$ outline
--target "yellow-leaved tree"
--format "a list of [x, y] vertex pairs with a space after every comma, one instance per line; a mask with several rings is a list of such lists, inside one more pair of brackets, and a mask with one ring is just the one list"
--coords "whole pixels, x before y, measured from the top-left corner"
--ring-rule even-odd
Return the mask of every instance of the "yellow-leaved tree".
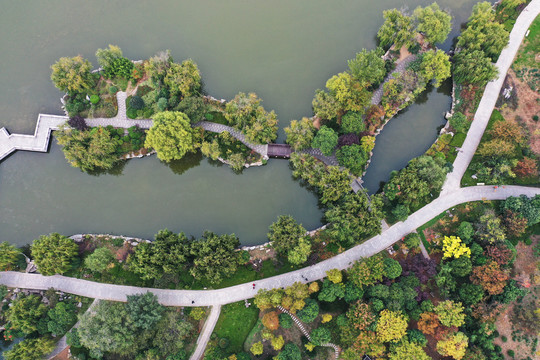
[[472, 251], [466, 245], [462, 243], [462, 241], [459, 237], [455, 236], [445, 236], [443, 240], [443, 258], [448, 258], [453, 257], [457, 259], [462, 256], [470, 257]]

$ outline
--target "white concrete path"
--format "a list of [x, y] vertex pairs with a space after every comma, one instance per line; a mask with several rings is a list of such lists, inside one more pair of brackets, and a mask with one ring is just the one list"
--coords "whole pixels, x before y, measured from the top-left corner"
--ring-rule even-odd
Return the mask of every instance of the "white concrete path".
[[256, 286], [254, 290], [251, 282], [226, 288], [214, 290], [169, 290], [106, 284], [66, 277], [60, 275], [48, 276], [15, 272], [0, 272], [0, 283], [9, 287], [14, 287], [45, 290], [51, 288], [78, 295], [106, 300], [119, 301], [126, 301], [126, 295], [138, 294], [150, 291], [157, 295], [161, 304], [168, 306], [192, 306], [192, 300], [198, 306], [207, 306], [222, 305], [247, 299], [253, 298], [259, 289], [264, 288], [268, 289], [282, 287], [287, 287], [298, 281], [305, 282], [304, 277], [309, 282], [322, 279], [326, 276], [326, 271], [334, 268], [345, 269], [358, 259], [371, 256], [389, 247], [406, 235], [444, 211], [459, 204], [472, 201], [489, 200], [501, 200], [511, 196], [517, 196], [524, 194], [531, 197], [540, 193], [540, 188], [513, 186], [507, 186], [495, 188], [491, 186], [476, 186], [455, 190], [452, 194], [440, 197], [408, 217], [406, 221], [396, 223], [381, 234], [334, 257], [311, 266], [302, 269], [265, 279], [255, 281]]
[[58, 129], [60, 125], [64, 123], [68, 118], [64, 116], [49, 115], [43, 114], [39, 114], [34, 135], [20, 134], [10, 134], [5, 127], [0, 128], [0, 161], [16, 150], [23, 150], [41, 152], [47, 152], [51, 131]]
[[197, 360], [202, 359], [203, 356], [212, 333], [219, 318], [221, 308], [220, 304], [212, 306], [210, 314], [206, 320], [202, 331], [197, 340], [197, 345], [195, 351], [191, 354], [190, 360]]
[[449, 194], [454, 190], [460, 187], [461, 180], [476, 151], [495, 105], [508, 70], [513, 62], [522, 41], [526, 33], [533, 21], [540, 13], [540, 0], [532, 0], [519, 16], [510, 34], [509, 44], [502, 51], [496, 64], [499, 72], [498, 78], [488, 83], [485, 89], [467, 136], [453, 164], [453, 171], [447, 177], [442, 189], [441, 196]]

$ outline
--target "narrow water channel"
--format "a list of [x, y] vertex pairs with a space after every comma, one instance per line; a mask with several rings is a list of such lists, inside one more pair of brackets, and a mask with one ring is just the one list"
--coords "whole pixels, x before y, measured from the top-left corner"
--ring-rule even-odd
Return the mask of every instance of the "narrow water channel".
[[365, 187], [370, 194], [378, 191], [382, 182], [386, 182], [389, 178], [392, 171], [401, 169], [407, 165], [408, 161], [415, 157], [422, 155], [433, 143], [437, 137], [440, 129], [446, 122], [444, 115], [449, 109], [451, 104], [451, 83], [447, 81], [438, 88], [429, 87], [413, 104], [401, 112], [387, 123], [383, 130], [376, 138], [376, 142], [373, 152], [372, 160], [363, 179]]
[[[375, 2], [367, 0], [345, 0], [337, 2], [322, 0], [275, 0], [271, 1], [221, 0], [190, 1], [186, 0], [134, 1], [128, 2], [103, 0], [75, 3], [67, 0], [29, 1], [4, 3], [0, 15], [0, 47], [0, 124], [12, 132], [33, 133], [38, 113], [60, 114], [59, 93], [50, 82], [50, 66], [60, 57], [81, 54], [95, 63], [94, 51], [110, 44], [120, 45], [126, 56], [134, 59], [147, 58], [160, 50], [169, 49], [176, 60], [192, 57], [198, 64], [202, 73], [206, 92], [218, 98], [230, 99], [239, 91], [254, 91], [263, 99], [265, 108], [275, 110], [280, 120], [280, 141], [284, 140], [283, 129], [291, 120], [311, 115], [311, 102], [315, 89], [323, 87], [328, 78], [346, 68], [346, 61], [361, 49], [375, 47], [375, 33], [383, 21], [382, 10], [431, 4], [432, 0], [390, 0]], [[65, 234], [92, 232], [147, 236], [164, 227], [198, 236], [204, 229], [236, 233], [244, 244], [264, 243], [268, 226], [279, 214], [290, 213], [308, 228], [318, 227], [322, 215], [314, 195], [292, 179], [286, 161], [273, 160], [265, 167], [247, 170], [240, 177], [224, 167], [215, 167], [204, 160], [179, 175], [153, 157], [128, 162], [120, 175], [88, 176], [69, 166], [57, 146], [53, 145], [49, 154], [18, 152], [0, 164], [0, 240], [21, 244], [31, 242], [37, 235], [55, 231]], [[447, 95], [431, 92], [425, 104], [416, 105], [390, 123], [378, 138], [373, 162], [368, 172], [368, 188], [374, 191], [391, 170], [400, 168], [411, 158], [423, 152], [436, 135], [443, 103], [449, 104]], [[450, 9], [454, 18], [452, 37], [470, 13], [475, 0], [440, 0], [439, 6]], [[391, 135], [394, 127], [403, 126], [404, 118], [416, 112], [409, 125]], [[447, 50], [451, 44], [448, 40], [443, 46]]]

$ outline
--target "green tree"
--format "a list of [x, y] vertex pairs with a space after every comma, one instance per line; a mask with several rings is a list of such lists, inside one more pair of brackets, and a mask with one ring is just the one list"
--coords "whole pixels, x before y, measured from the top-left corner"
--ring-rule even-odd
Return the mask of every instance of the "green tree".
[[347, 72], [343, 72], [333, 76], [327, 81], [326, 86], [330, 93], [337, 101], [341, 106], [342, 110], [351, 111], [363, 112], [365, 107], [368, 105], [371, 98], [371, 93], [365, 89], [365, 85], [356, 80]]
[[100, 67], [106, 70], [110, 68], [113, 64], [115, 60], [123, 57], [122, 50], [117, 46], [109, 44], [108, 48], [102, 49], [98, 49], [95, 54], [97, 60]]
[[452, 72], [454, 81], [459, 84], [471, 84], [479, 87], [483, 87], [490, 81], [496, 78], [498, 74], [497, 68], [492, 64], [490, 59], [482, 51], [476, 50], [471, 51], [462, 51], [454, 56], [454, 66]]
[[337, 145], [338, 140], [338, 136], [336, 132], [332, 129], [324, 125], [323, 125], [317, 133], [313, 139], [311, 146], [315, 148], [319, 148], [323, 154], [327, 156], [331, 155], [334, 149]]
[[413, 209], [431, 200], [432, 196], [439, 191], [446, 177], [447, 168], [444, 159], [424, 155], [411, 160], [407, 167], [392, 175], [390, 180], [384, 187], [384, 191], [389, 200], [396, 199], [398, 203], [406, 205]]
[[357, 53], [355, 59], [349, 60], [348, 65], [353, 78], [366, 86], [376, 85], [381, 82], [386, 74], [385, 62], [382, 57], [384, 53], [383, 49], [378, 47], [378, 48], [371, 50], [363, 49], [361, 52]]
[[77, 56], [72, 58], [64, 57], [60, 58], [56, 63], [51, 66], [52, 71], [51, 78], [55, 87], [64, 92], [71, 94], [87, 92], [95, 86], [95, 80], [91, 72], [92, 68], [91, 63], [80, 55]]
[[331, 120], [337, 117], [340, 112], [340, 105], [334, 96], [322, 90], [318, 89], [317, 88], [315, 96], [312, 102], [313, 111], [314, 115], [324, 120]]
[[351, 175], [346, 168], [344, 172], [336, 166], [328, 166], [326, 172], [324, 172], [318, 185], [321, 193], [320, 200], [323, 204], [330, 202], [335, 202], [342, 198], [343, 196], [351, 191], [350, 185], [352, 181]]
[[390, 360], [412, 360], [410, 359], [419, 360], [429, 360], [432, 358], [427, 355], [420, 345], [416, 344], [416, 343], [403, 340], [398, 345], [394, 347], [392, 352], [388, 355]]
[[465, 318], [464, 308], [460, 302], [456, 302], [449, 300], [441, 302], [434, 308], [440, 322], [444, 325], [450, 327], [454, 326], [459, 327], [464, 324]]
[[263, 354], [263, 350], [264, 350], [262, 342], [259, 341], [259, 342], [253, 344], [250, 349], [251, 353], [256, 356], [261, 355]]
[[197, 141], [195, 133], [191, 127], [189, 119], [184, 113], [178, 112], [167, 112], [156, 113], [153, 118], [153, 125], [148, 132], [146, 138], [145, 147], [155, 149], [159, 159], [168, 162], [172, 160], [178, 160], [185, 156], [188, 152], [194, 152]]
[[287, 343], [284, 347], [282, 351], [274, 358], [277, 360], [300, 360], [302, 359], [301, 352], [297, 345], [293, 343]]
[[341, 284], [332, 282], [327, 279], [325, 279], [321, 290], [318, 295], [318, 300], [328, 302], [334, 302], [337, 298], [342, 299], [345, 294], [345, 285], [341, 283]]
[[126, 309], [135, 327], [142, 330], [148, 330], [154, 327], [157, 322], [162, 318], [162, 314], [164, 310], [164, 307], [158, 303], [157, 296], [150, 292], [147, 292], [143, 294], [131, 295], [127, 295], [127, 300]]
[[289, 126], [284, 129], [287, 137], [286, 142], [291, 146], [293, 150], [297, 151], [302, 150], [310, 146], [314, 136], [315, 128], [311, 119], [304, 117], [300, 120], [292, 120]]
[[50, 332], [54, 335], [57, 336], [65, 334], [77, 321], [77, 309], [75, 305], [71, 303], [60, 302], [52, 309], [48, 310], [48, 316], [49, 320], [47, 324], [48, 330]]
[[305, 301], [305, 307], [299, 311], [298, 311], [297, 315], [299, 319], [303, 321], [305, 323], [310, 323], [314, 321], [317, 317], [319, 314], [319, 307], [318, 302], [312, 299], [309, 299]]
[[289, 215], [280, 215], [277, 221], [273, 223], [269, 228], [269, 232], [267, 235], [270, 242], [272, 242], [272, 246], [279, 254], [284, 255], [288, 254], [292, 250], [299, 245], [299, 240], [306, 236], [306, 230], [302, 225], [297, 223], [293, 217]]
[[48, 235], [42, 235], [32, 243], [31, 248], [31, 254], [41, 274], [46, 275], [62, 274], [70, 269], [72, 262], [78, 254], [78, 245], [71, 239], [57, 233], [52, 233]]
[[271, 142], [277, 138], [277, 127], [278, 122], [277, 117], [274, 111], [268, 112], [261, 106], [261, 101], [256, 94], [252, 93], [247, 94], [240, 92], [231, 101], [227, 103], [225, 110], [225, 117], [231, 126], [241, 131], [246, 135], [246, 140], [252, 143], [263, 144]]
[[477, 230], [476, 234], [479, 239], [491, 244], [498, 243], [504, 241], [506, 238], [501, 222], [500, 218], [495, 215], [494, 211], [487, 211], [479, 218], [479, 222], [477, 224]]
[[459, 287], [459, 297], [465, 304], [470, 305], [474, 305], [481, 301], [484, 296], [484, 292], [483, 288], [479, 285], [474, 284], [470, 283], [466, 283]]
[[353, 174], [357, 176], [361, 175], [363, 171], [368, 159], [368, 155], [360, 145], [354, 144], [347, 146], [343, 146], [338, 150], [336, 152], [336, 156], [340, 165], [347, 167], [351, 172]]
[[446, 12], [440, 9], [437, 3], [434, 3], [424, 8], [420, 7], [416, 8], [414, 12], [414, 16], [417, 23], [417, 28], [416, 30], [423, 33], [426, 40], [432, 44], [441, 43], [445, 41], [451, 30], [451, 23], [452, 17]]
[[442, 84], [442, 82], [451, 76], [451, 64], [448, 55], [444, 51], [440, 50], [429, 50], [422, 55], [422, 59], [420, 65], [420, 73], [423, 78], [427, 81], [435, 80], [435, 86], [438, 87]]
[[90, 354], [95, 357], [101, 357], [106, 352], [110, 352], [125, 355], [132, 354], [137, 350], [135, 345], [136, 333], [136, 328], [124, 304], [105, 301], [100, 301], [94, 308], [92, 312], [85, 312], [80, 318], [78, 331], [81, 344], [90, 350]]
[[41, 338], [26, 339], [13, 346], [13, 348], [7, 351], [3, 354], [6, 360], [31, 360], [42, 359], [45, 355], [49, 354], [53, 350], [55, 346], [55, 342], [52, 338], [48, 337], [39, 337]]
[[20, 258], [22, 254], [21, 250], [15, 246], [7, 242], [2, 242], [0, 245], [0, 271], [11, 270]]
[[509, 33], [505, 30], [504, 25], [495, 21], [495, 11], [490, 2], [482, 2], [476, 4], [473, 8], [472, 14], [468, 21], [467, 28], [463, 30], [458, 40], [457, 46], [468, 51], [481, 51], [492, 61], [496, 61], [500, 53], [508, 42], [509, 37]]
[[155, 237], [155, 241], [151, 243], [144, 242], [137, 245], [134, 252], [128, 259], [130, 270], [141, 274], [143, 279], [156, 279], [160, 277], [165, 273], [172, 273], [181, 271], [188, 260], [189, 250], [188, 240], [185, 233], [175, 234], [166, 229], [158, 232]]
[[348, 276], [349, 280], [362, 289], [365, 285], [366, 286], [372, 285], [381, 280], [382, 280], [384, 273], [384, 263], [380, 255], [375, 255], [368, 258], [364, 258], [355, 262], [348, 272]]
[[405, 245], [410, 249], [413, 249], [419, 246], [420, 244], [421, 239], [419, 234], [417, 233], [411, 233], [406, 236], [404, 240]]
[[207, 157], [213, 159], [211, 160], [216, 160], [221, 156], [221, 152], [220, 150], [218, 141], [215, 139], [211, 142], [209, 142], [203, 141], [200, 148], [202, 154]]
[[344, 133], [353, 133], [358, 134], [365, 130], [365, 124], [362, 118], [362, 114], [358, 112], [349, 111], [342, 117], [341, 122], [341, 128]]
[[321, 326], [312, 331], [310, 335], [311, 335], [311, 342], [316, 345], [321, 345], [330, 342], [331, 338], [331, 333], [329, 329], [325, 327]]
[[81, 131], [64, 127], [55, 133], [58, 144], [63, 146], [62, 150], [67, 160], [72, 166], [77, 167], [86, 172], [91, 172], [102, 169], [107, 170], [111, 169], [119, 160], [118, 149], [119, 145], [109, 129], [100, 126], [85, 131]]
[[381, 47], [388, 47], [394, 44], [397, 50], [404, 46], [408, 46], [413, 42], [414, 36], [413, 22], [411, 17], [405, 15], [397, 9], [392, 9], [383, 11], [383, 16], [385, 20], [383, 24], [379, 30], [377, 35], [380, 41]]
[[288, 314], [284, 313], [280, 313], [278, 317], [279, 317], [279, 324], [282, 328], [286, 329], [290, 329], [293, 325], [294, 324], [292, 319]]
[[401, 314], [401, 312], [396, 312], [385, 309], [379, 314], [379, 318], [377, 322], [376, 329], [377, 335], [381, 341], [386, 342], [396, 342], [400, 340], [406, 333], [407, 327], [407, 320], [404, 315]]
[[337, 284], [342, 282], [343, 277], [341, 271], [338, 269], [332, 269], [325, 272], [328, 278], [332, 283]]
[[200, 280], [205, 279], [215, 284], [230, 276], [236, 272], [238, 265], [238, 254], [235, 250], [240, 243], [238, 238], [234, 234], [228, 235], [218, 235], [209, 231], [205, 231], [201, 239], [192, 243], [191, 248], [191, 254], [194, 258], [193, 265], [190, 270], [191, 275]]
[[383, 204], [380, 196], [373, 196], [370, 204], [366, 194], [359, 192], [355, 194], [353, 193], [346, 194], [340, 202], [329, 207], [325, 214], [325, 218], [331, 225], [327, 231], [344, 246], [349, 246], [358, 243], [363, 239], [380, 233], [381, 229], [381, 221], [384, 217], [382, 209]]
[[395, 279], [401, 276], [402, 270], [402, 268], [398, 261], [392, 258], [384, 258], [384, 272], [386, 277], [390, 279]]
[[168, 311], [167, 312], [156, 326], [157, 330], [155, 337], [153, 339], [153, 344], [159, 351], [162, 356], [171, 356], [176, 354], [184, 348], [186, 344], [186, 339], [193, 334], [194, 328], [192, 324], [184, 319], [178, 311]]
[[85, 259], [84, 263], [86, 268], [93, 272], [99, 273], [105, 271], [109, 265], [114, 259], [114, 254], [107, 248], [103, 247], [97, 249], [91, 254], [87, 257]]
[[27, 334], [37, 331], [40, 319], [47, 313], [47, 309], [46, 305], [42, 303], [40, 298], [34, 294], [29, 296], [21, 296], [19, 297], [11, 303], [11, 307], [7, 311], [5, 317], [14, 329], [19, 330]]
[[287, 256], [289, 263], [296, 265], [300, 265], [306, 262], [308, 258], [311, 253], [311, 245], [307, 237], [302, 237], [298, 239], [298, 244], [288, 252]]
[[164, 84], [168, 87], [171, 96], [175, 96], [182, 98], [197, 96], [200, 94], [201, 86], [201, 75], [196, 63], [193, 60], [189, 59], [184, 61], [180, 64], [172, 62], [167, 70], [167, 73], [164, 79]]

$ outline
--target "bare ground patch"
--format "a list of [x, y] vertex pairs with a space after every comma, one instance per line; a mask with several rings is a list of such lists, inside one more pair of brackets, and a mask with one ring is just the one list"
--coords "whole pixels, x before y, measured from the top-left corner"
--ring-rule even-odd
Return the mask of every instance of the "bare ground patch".
[[514, 71], [510, 69], [508, 73], [508, 81], [514, 84], [515, 88], [513, 90], [517, 93], [518, 107], [514, 110], [509, 107], [505, 107], [501, 112], [505, 119], [516, 120], [527, 128], [529, 135], [529, 143], [532, 151], [538, 156], [540, 156], [540, 121], [533, 120], [533, 116], [540, 116], [540, 93], [533, 90], [524, 82], [518, 79]]

